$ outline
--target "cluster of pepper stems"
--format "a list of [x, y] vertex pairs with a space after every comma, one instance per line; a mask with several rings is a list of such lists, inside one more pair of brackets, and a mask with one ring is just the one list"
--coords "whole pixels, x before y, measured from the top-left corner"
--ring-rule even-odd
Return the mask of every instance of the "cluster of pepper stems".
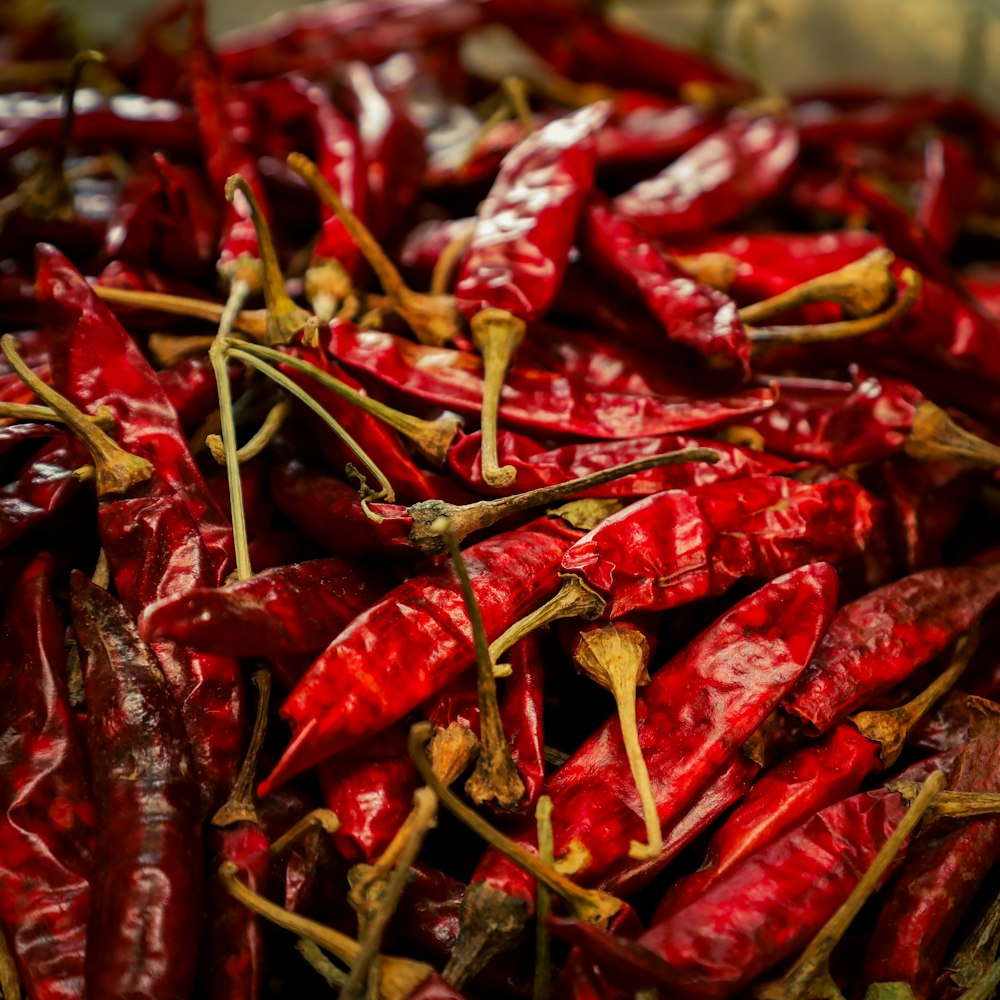
[[343, 997], [721, 998], [914, 1000], [991, 997], [1000, 977], [1000, 619], [989, 614], [1000, 592], [1000, 263], [1000, 124], [960, 92], [895, 96], [860, 87], [791, 96], [628, 30], [576, 0], [373, 0], [304, 10], [210, 42], [202, 0], [159, 9], [112, 51], [76, 53], [59, 12], [14, 4], [0, 57], [0, 457], [6, 484], [0, 491], [0, 988], [4, 999], [262, 997], [331, 990]]

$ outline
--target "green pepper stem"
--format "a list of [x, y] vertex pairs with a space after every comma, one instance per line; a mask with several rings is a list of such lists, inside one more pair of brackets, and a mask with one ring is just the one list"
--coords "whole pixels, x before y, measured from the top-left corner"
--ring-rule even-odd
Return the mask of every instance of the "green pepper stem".
[[[315, 921], [287, 911], [254, 892], [238, 878], [238, 867], [233, 861], [226, 861], [219, 867], [219, 877], [227, 892], [249, 909], [268, 920], [302, 938], [312, 941], [332, 954], [347, 965], [353, 966], [362, 951], [358, 942], [344, 934]], [[404, 1000], [434, 972], [433, 967], [421, 962], [389, 956], [381, 956], [379, 960], [379, 994], [383, 1000]]]
[[462, 822], [491, 846], [499, 851], [562, 899], [573, 917], [604, 927], [622, 909], [622, 901], [604, 892], [584, 889], [558, 873], [555, 869], [540, 862], [539, 858], [508, 838], [446, 788], [435, 775], [424, 750], [434, 728], [428, 723], [417, 723], [410, 729], [409, 746], [410, 754], [424, 781], [437, 795], [441, 802]]
[[638, 630], [609, 624], [600, 628], [582, 632], [578, 638], [572, 657], [579, 669], [613, 694], [617, 707], [625, 751], [639, 796], [647, 834], [647, 843], [631, 842], [628, 855], [635, 860], [648, 860], [659, 856], [664, 846], [656, 802], [639, 738], [636, 715], [637, 687], [649, 683], [648, 666], [650, 651], [646, 637]]
[[292, 301], [285, 288], [268, 221], [250, 184], [239, 174], [228, 177], [225, 190], [226, 199], [232, 204], [238, 189], [249, 203], [263, 271], [262, 284], [266, 307], [266, 339], [269, 344], [288, 344], [310, 319], [310, 314]]
[[66, 398], [42, 381], [20, 357], [16, 339], [12, 334], [5, 334], [0, 342], [5, 358], [22, 381], [57, 414], [66, 427], [88, 447], [94, 460], [97, 493], [99, 497], [124, 492], [132, 486], [150, 479], [156, 470], [147, 459], [127, 452], [103, 431], [93, 419], [84, 414]]
[[258, 701], [254, 726], [246, 754], [237, 779], [227, 800], [212, 817], [212, 825], [219, 827], [225, 827], [240, 822], [258, 823], [259, 819], [253, 800], [253, 788], [257, 767], [257, 759], [267, 731], [268, 708], [271, 688], [271, 676], [267, 669], [260, 669], [253, 674], [253, 681], [258, 690]]
[[851, 716], [850, 720], [864, 737], [881, 744], [880, 756], [885, 767], [890, 767], [896, 761], [911, 730], [932, 705], [952, 688], [967, 667], [978, 645], [978, 629], [974, 628], [957, 642], [950, 665], [928, 687], [904, 705], [892, 710], [880, 711], [865, 711]]
[[576, 575], [566, 574], [561, 577], [563, 584], [561, 588], [549, 601], [514, 624], [490, 645], [489, 652], [496, 676], [506, 676], [510, 672], [509, 668], [499, 664], [499, 658], [514, 645], [528, 634], [560, 618], [579, 617], [590, 620], [602, 614], [607, 601]]
[[818, 933], [789, 971], [780, 979], [765, 984], [753, 992], [757, 1000], [812, 1000], [816, 997], [841, 996], [831, 978], [828, 967], [829, 957], [859, 911], [881, 881], [904, 843], [942, 793], [946, 780], [943, 771], [934, 771], [924, 782], [919, 793], [900, 822], [878, 852], [872, 863], [848, 898]]
[[459, 429], [459, 421], [447, 416], [434, 421], [426, 421], [395, 409], [354, 389], [305, 359], [258, 344], [239, 343], [239, 348], [263, 360], [286, 365], [304, 373], [322, 385], [366, 412], [379, 419], [411, 440], [430, 461], [439, 466], [444, 464], [450, 447]]
[[654, 468], [687, 462], [718, 462], [721, 457], [718, 452], [707, 448], [691, 448], [647, 457], [596, 472], [562, 483], [491, 500], [485, 500], [463, 505], [453, 505], [437, 500], [421, 501], [408, 508], [413, 521], [410, 539], [427, 554], [440, 554], [443, 550], [440, 537], [431, 528], [438, 517], [446, 517], [451, 521], [452, 530], [459, 541], [476, 531], [489, 527], [506, 518], [537, 507], [547, 506], [578, 493]]
[[747, 326], [747, 333], [752, 345], [756, 347], [784, 344], [812, 343], [846, 339], [865, 335], [883, 328], [906, 314], [918, 299], [922, 285], [922, 280], [919, 274], [911, 268], [904, 268], [900, 275], [902, 288], [894, 303], [881, 312], [866, 317], [823, 324], [809, 324], [797, 326], [777, 326], [757, 327]]
[[857, 318], [871, 315], [882, 309], [896, 288], [890, 267], [895, 255], [886, 248], [876, 248], [860, 259], [832, 272], [810, 279], [772, 297], [739, 309], [739, 319], [746, 324], [759, 324], [796, 308], [816, 302], [832, 302], [841, 306], [847, 316]]
[[369, 263], [400, 316], [405, 320], [422, 343], [440, 346], [456, 336], [460, 328], [460, 321], [451, 296], [423, 295], [410, 289], [371, 233], [358, 217], [345, 206], [339, 195], [313, 162], [299, 152], [288, 154], [287, 163], [313, 189], [325, 206], [336, 214]]
[[[381, 493], [366, 497], [362, 501], [363, 505], [372, 500], [383, 500], [390, 503], [394, 501], [394, 493], [388, 480], [379, 468], [350, 434], [305, 391], [286, 375], [247, 351], [232, 346], [227, 353], [228, 357], [238, 360], [274, 381], [292, 395], [301, 401], [322, 419], [347, 445], [377, 479], [381, 488]], [[377, 521], [383, 520], [365, 508], [370, 518]]]
[[474, 771], [465, 786], [467, 794], [478, 804], [494, 801], [504, 808], [515, 808], [524, 796], [525, 786], [513, 762], [498, 706], [496, 684], [490, 659], [488, 642], [478, 602], [463, 558], [447, 518], [439, 518], [434, 526], [451, 558], [458, 577], [472, 630], [476, 657], [481, 748]]

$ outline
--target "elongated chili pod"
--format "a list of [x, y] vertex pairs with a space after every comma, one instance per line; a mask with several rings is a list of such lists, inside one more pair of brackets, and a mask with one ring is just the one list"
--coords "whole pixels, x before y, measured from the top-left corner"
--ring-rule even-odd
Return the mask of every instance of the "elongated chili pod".
[[97, 840], [88, 938], [87, 995], [107, 997], [187, 998], [193, 985], [200, 928], [200, 804], [196, 773], [182, 719], [160, 669], [122, 607], [110, 595], [78, 573], [73, 578], [72, 604], [75, 630], [86, 655], [86, 690], [89, 715], [87, 740], [97, 816]]
[[1000, 568], [951, 567], [924, 571], [884, 586], [848, 604], [838, 612], [806, 673], [783, 703], [785, 709], [800, 718], [814, 732], [824, 733], [875, 694], [893, 687], [941, 651], [961, 633], [967, 630], [1000, 594]]
[[[292, 722], [295, 734], [280, 763], [262, 785], [262, 794], [301, 770], [383, 729], [471, 666], [474, 659], [470, 628], [456, 577], [451, 569], [444, 567], [406, 581], [354, 620], [316, 661], [282, 707], [281, 714]], [[495, 636], [524, 608], [554, 587], [556, 568], [566, 546], [579, 536], [578, 530], [544, 519], [470, 547], [465, 553], [488, 633]], [[395, 650], [383, 646], [388, 641], [395, 645]]]
[[54, 563], [45, 552], [32, 561], [21, 576], [6, 609], [0, 649], [0, 923], [8, 930], [19, 974], [30, 996], [39, 1000], [69, 1000], [84, 994], [85, 962], [93, 871], [94, 807], [89, 787], [85, 746], [68, 699], [63, 625], [50, 595]]
[[154, 602], [143, 610], [138, 627], [146, 642], [167, 638], [203, 652], [232, 656], [272, 657], [286, 653], [307, 652], [325, 648], [352, 619], [380, 598], [388, 587], [380, 585], [377, 575], [333, 557], [269, 569], [245, 581], [235, 581], [219, 589], [198, 588]]

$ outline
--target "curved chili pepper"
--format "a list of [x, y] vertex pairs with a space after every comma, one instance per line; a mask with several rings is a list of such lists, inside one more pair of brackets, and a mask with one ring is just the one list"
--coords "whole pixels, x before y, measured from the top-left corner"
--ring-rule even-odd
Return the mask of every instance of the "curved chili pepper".
[[[775, 398], [771, 389], [753, 389], [706, 398], [642, 396], [593, 391], [573, 380], [537, 370], [512, 368], [507, 375], [498, 410], [500, 423], [513, 429], [550, 436], [619, 440], [623, 438], [675, 433], [706, 427], [769, 407]], [[347, 369], [367, 374], [411, 398], [424, 400], [469, 415], [478, 414], [483, 398], [483, 382], [479, 358], [465, 352], [413, 344], [390, 334], [360, 330], [341, 320], [331, 323], [326, 347]]]
[[[469, 667], [473, 659], [471, 633], [455, 574], [449, 567], [443, 567], [398, 586], [359, 617], [325, 650], [282, 707], [282, 715], [293, 723], [296, 735], [276, 768], [262, 784], [262, 794], [303, 769], [383, 729]], [[465, 550], [469, 570], [488, 632], [495, 635], [525, 607], [554, 586], [557, 563], [567, 545], [580, 533], [556, 521], [540, 520], [527, 527], [489, 539]], [[389, 679], [397, 666], [384, 650], [374, 648], [390, 634], [415, 668], [404, 684]], [[384, 683], [375, 679], [384, 672]]]
[[712, 448], [721, 457], [716, 463], [691, 463], [652, 469], [581, 492], [579, 496], [638, 497], [667, 490], [706, 485], [712, 482], [793, 473], [798, 467], [775, 456], [708, 439], [681, 436], [643, 437], [614, 442], [592, 442], [551, 449], [535, 440], [507, 430], [498, 434], [498, 453], [502, 463], [513, 465], [518, 471], [516, 486], [492, 488], [482, 479], [478, 436], [474, 434], [461, 436], [448, 452], [449, 469], [474, 491], [491, 495], [512, 495], [515, 491], [527, 491], [561, 483], [601, 470], [654, 455], [691, 448]]
[[230, 656], [272, 657], [287, 653], [304, 652], [325, 648], [352, 619], [374, 603], [387, 590], [374, 573], [366, 572], [335, 557], [275, 568], [216, 589], [198, 588], [164, 598], [145, 607], [139, 619], [140, 633], [146, 642], [169, 639], [200, 651]]
[[727, 124], [698, 143], [653, 178], [641, 182], [612, 200], [615, 210], [653, 237], [699, 233], [735, 218], [778, 190], [798, 156], [799, 142], [796, 128], [787, 116], [763, 116], [755, 118], [742, 112], [733, 112]]
[[554, 298], [568, 261], [576, 226], [593, 183], [596, 164], [595, 133], [607, 119], [611, 109], [606, 102], [588, 106], [551, 123], [521, 141], [505, 159], [486, 200], [481, 204], [473, 233], [458, 276], [455, 295], [456, 308], [469, 320], [472, 338], [483, 358], [483, 385], [482, 404], [484, 477], [495, 486], [512, 482], [515, 471], [496, 464], [496, 419], [505, 373], [526, 331], [525, 323], [542, 315]]
[[942, 650], [981, 616], [1000, 592], [1000, 568], [953, 567], [928, 570], [891, 583], [843, 607], [836, 616], [812, 663], [782, 706], [798, 717], [814, 732], [825, 732], [873, 695], [893, 687]]
[[582, 251], [592, 264], [606, 271], [628, 290], [639, 295], [661, 324], [668, 338], [693, 350], [714, 367], [738, 367], [746, 377], [749, 373], [750, 343], [737, 314], [735, 303], [724, 293], [697, 282], [660, 252], [637, 226], [615, 212], [609, 204], [592, 198], [583, 215], [581, 230]]
[[[632, 987], [657, 986], [684, 996], [721, 998], [735, 995], [750, 981], [802, 948], [847, 898], [906, 812], [905, 803], [899, 794], [881, 790], [862, 793], [825, 808], [775, 842], [736, 866], [701, 895], [660, 922], [655, 922], [634, 944], [599, 933], [581, 923], [554, 919], [552, 929], [588, 950], [590, 955]], [[797, 900], [794, 909], [787, 905], [788, 898]]]
[[689, 103], [656, 100], [641, 94], [638, 99], [629, 100], [627, 95], [620, 93], [615, 97], [613, 118], [601, 128], [596, 137], [598, 170], [602, 172], [608, 169], [626, 166], [656, 165], [684, 153], [712, 132], [715, 124], [712, 117], [702, 109]]
[[[836, 574], [828, 564], [819, 563], [791, 571], [737, 604], [657, 672], [636, 701], [641, 749], [648, 768], [662, 828], [676, 823], [760, 723], [805, 668], [832, 616], [836, 597]], [[626, 844], [643, 833], [641, 810], [616, 716], [595, 732], [551, 779], [545, 791], [552, 799], [556, 857], [568, 854], [575, 862], [574, 877], [585, 884], [637, 887], [636, 869], [646, 881], [671, 860], [667, 851], [652, 861], [630, 859]], [[527, 916], [526, 906], [535, 897], [532, 879], [492, 849], [484, 855], [473, 878], [470, 907], [484, 909], [477, 926], [472, 923], [458, 944], [445, 976], [459, 982], [483, 960], [483, 934], [506, 911], [515, 927]], [[533, 844], [534, 830], [520, 831], [519, 842]], [[712, 696], [722, 689], [725, 698]]]
[[20, 577], [6, 609], [0, 654], [0, 853], [0, 922], [9, 930], [20, 977], [31, 996], [46, 1000], [66, 1000], [83, 995], [95, 819], [89, 784], [84, 743], [67, 694], [63, 625], [50, 595], [54, 562], [45, 552], [34, 559]]
[[[987, 873], [1000, 857], [1000, 818], [982, 817], [962, 824], [957, 830], [950, 826], [929, 829], [913, 846], [896, 877], [881, 910], [878, 925], [865, 955], [864, 974], [866, 982], [906, 982], [919, 1000], [926, 1000], [954, 932]], [[990, 701], [969, 698], [971, 721], [968, 744], [961, 754], [948, 786], [951, 790], [974, 792], [994, 791], [1000, 778], [1000, 708]]]
[[151, 654], [141, 642], [127, 613], [112, 597], [78, 573], [73, 578], [73, 618], [78, 640], [86, 653], [86, 691], [89, 714], [87, 740], [97, 814], [97, 840], [88, 937], [87, 992], [92, 996], [187, 997], [194, 981], [200, 918], [200, 814], [197, 778], [181, 715]]
[[189, 357], [178, 360], [155, 374], [170, 405], [176, 413], [181, 428], [189, 431], [199, 425], [218, 405], [216, 384], [210, 362], [203, 358]]
[[914, 221], [925, 230], [938, 248], [945, 254], [951, 250], [965, 218], [975, 206], [977, 199], [977, 175], [967, 150], [956, 137], [948, 135], [931, 135], [924, 146], [924, 176], [918, 203], [915, 210]]

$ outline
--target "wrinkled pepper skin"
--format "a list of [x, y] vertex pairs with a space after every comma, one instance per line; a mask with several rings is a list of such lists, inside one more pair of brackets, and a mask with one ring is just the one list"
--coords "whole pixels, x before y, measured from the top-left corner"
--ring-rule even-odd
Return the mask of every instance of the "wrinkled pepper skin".
[[40, 1000], [74, 1000], [84, 995], [85, 960], [91, 897], [95, 816], [90, 792], [84, 741], [68, 699], [63, 624], [50, 595], [54, 561], [44, 552], [31, 562], [20, 577], [6, 611], [0, 646], [0, 922], [8, 931], [19, 975], [30, 997]]
[[107, 593], [76, 572], [73, 579], [73, 623], [86, 657], [85, 673], [88, 717], [87, 747], [94, 787], [97, 833], [91, 915], [88, 930], [87, 991], [90, 996], [182, 1000], [190, 995], [194, 980], [201, 920], [201, 867], [200, 798], [195, 767], [182, 720], [158, 665], [141, 641], [125, 610]]
[[[474, 662], [471, 628], [456, 576], [448, 566], [415, 577], [396, 588], [352, 622], [320, 656], [280, 709], [283, 716], [291, 722], [296, 736], [277, 767], [262, 785], [262, 794], [281, 781], [384, 728], [469, 668]], [[468, 548], [464, 553], [488, 635], [495, 638], [528, 607], [555, 589], [558, 563], [567, 545], [580, 535], [577, 530], [544, 519], [518, 530], [507, 532]], [[395, 649], [384, 646], [388, 636]]]

